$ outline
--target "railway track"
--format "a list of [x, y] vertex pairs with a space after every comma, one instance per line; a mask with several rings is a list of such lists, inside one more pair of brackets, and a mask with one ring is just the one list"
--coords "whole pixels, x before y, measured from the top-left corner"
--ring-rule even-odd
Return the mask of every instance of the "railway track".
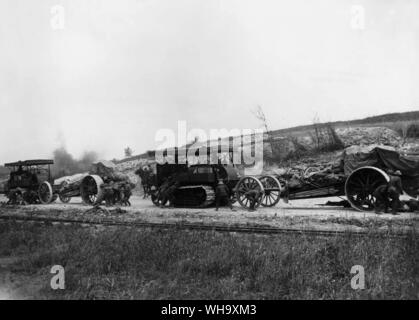
[[116, 221], [112, 219], [103, 219], [99, 220], [85, 219], [75, 219], [51, 217], [21, 216], [11, 215], [0, 215], [0, 221], [33, 222], [38, 222], [56, 224], [75, 224], [91, 226], [112, 226], [140, 228], [161, 229], [193, 230], [204, 231], [229, 232], [273, 235], [278, 234], [291, 234], [310, 235], [330, 237], [351, 235], [357, 237], [372, 236], [381, 237], [402, 238], [408, 236], [410, 232], [397, 232], [393, 231], [390, 233], [384, 230], [371, 232], [365, 231], [341, 230], [330, 230], [285, 228], [256, 226], [213, 224], [187, 223], [170, 223], [168, 222], [160, 223], [133, 221]]

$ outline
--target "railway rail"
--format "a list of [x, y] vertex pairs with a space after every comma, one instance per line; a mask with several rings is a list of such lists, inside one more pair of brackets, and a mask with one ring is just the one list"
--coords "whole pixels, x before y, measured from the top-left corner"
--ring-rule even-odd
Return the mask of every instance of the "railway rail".
[[359, 231], [349, 230], [330, 230], [285, 228], [258, 226], [231, 225], [190, 223], [170, 223], [168, 222], [160, 223], [133, 221], [116, 221], [112, 219], [101, 218], [100, 220], [88, 219], [74, 219], [54, 217], [25, 216], [9, 215], [1, 214], [0, 221], [33, 222], [71, 224], [75, 224], [93, 226], [108, 226], [141, 228], [162, 229], [192, 230], [207, 231], [245, 233], [262, 234], [272, 235], [279, 234], [288, 234], [311, 235], [330, 237], [333, 236], [346, 236], [349, 234], [356, 237], [371, 236], [381, 237], [400, 238], [406, 237], [412, 232], [417, 235], [413, 228], [402, 232], [392, 231], [390, 234], [387, 230], [370, 232], [366, 230]]

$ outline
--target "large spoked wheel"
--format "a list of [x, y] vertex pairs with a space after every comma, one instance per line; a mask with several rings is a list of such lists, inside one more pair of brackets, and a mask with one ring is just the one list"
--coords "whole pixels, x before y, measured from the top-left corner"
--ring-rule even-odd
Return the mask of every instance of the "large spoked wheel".
[[261, 205], [265, 207], [271, 207], [276, 205], [279, 201], [282, 188], [280, 182], [274, 176], [266, 175], [268, 176], [263, 176], [259, 179], [262, 184], [264, 188], [264, 193], [261, 201]]
[[238, 183], [236, 187], [236, 198], [241, 206], [250, 209], [252, 201], [251, 200], [252, 192], [256, 190], [259, 194], [255, 200], [254, 208], [257, 208], [261, 204], [264, 192], [264, 189], [262, 184], [257, 178], [248, 176], [250, 177], [243, 177]]
[[353, 208], [359, 211], [373, 211], [376, 199], [373, 194], [376, 188], [381, 185], [389, 183], [390, 177], [381, 169], [369, 166], [367, 167], [362, 167], [352, 172], [347, 179], [345, 185], [345, 192], [347, 199]]
[[94, 205], [98, 203], [98, 200], [103, 198], [103, 188], [100, 187], [104, 184], [104, 183], [101, 177], [96, 175], [89, 175], [84, 178], [83, 179], [80, 188], [80, 192], [83, 203], [90, 205]]
[[38, 190], [38, 195], [40, 202], [44, 204], [48, 204], [52, 202], [54, 197], [52, 188], [51, 184], [47, 181], [45, 181], [41, 183]]

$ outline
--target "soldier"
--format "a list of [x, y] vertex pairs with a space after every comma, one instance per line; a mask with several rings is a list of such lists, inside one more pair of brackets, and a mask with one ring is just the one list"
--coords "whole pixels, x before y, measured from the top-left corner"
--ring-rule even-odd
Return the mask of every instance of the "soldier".
[[228, 187], [224, 184], [222, 180], [219, 180], [217, 186], [215, 190], [215, 195], [216, 209], [214, 210], [218, 211], [220, 204], [226, 203], [232, 211], [235, 211], [230, 200], [230, 191]]
[[397, 215], [401, 204], [400, 200], [400, 196], [403, 192], [401, 178], [400, 179], [401, 173], [398, 169], [397, 171], [390, 173], [390, 179], [388, 184], [384, 184], [377, 187], [373, 193], [376, 200], [374, 204], [375, 213], [380, 214], [383, 207], [384, 209], [384, 213], [388, 213], [388, 209], [391, 205], [393, 215]]
[[135, 173], [139, 175], [141, 179], [141, 183], [143, 187], [143, 190], [144, 194], [143, 199], [147, 198], [150, 194], [150, 176], [152, 172], [149, 166], [146, 165], [136, 171]]
[[400, 195], [403, 194], [403, 190], [401, 177], [402, 173], [398, 170], [390, 174], [390, 180], [388, 186], [388, 196], [391, 201], [392, 214], [396, 215], [397, 214], [401, 204], [400, 199]]
[[13, 190], [11, 191], [7, 194], [8, 199], [7, 204], [17, 204], [18, 199], [17, 194], [17, 192]]
[[125, 182], [122, 187], [123, 198], [121, 202], [123, 206], [124, 205], [127, 206], [131, 206], [131, 204], [129, 200], [132, 194], [132, 193], [131, 189], [134, 187], [128, 182]]
[[245, 195], [248, 200], [250, 200], [250, 204], [249, 211], [254, 211], [256, 210], [255, 207], [256, 204], [260, 198], [261, 194], [260, 190], [256, 189], [253, 189], [246, 192]]
[[111, 206], [115, 204], [115, 195], [114, 190], [112, 187], [112, 186], [105, 184], [107, 185], [103, 185], [103, 194], [106, 206]]
[[280, 196], [283, 199], [284, 203], [289, 203], [289, 187], [288, 183], [285, 183], [284, 189], [281, 191]]
[[171, 180], [166, 188], [163, 190], [161, 200], [161, 207], [164, 207], [167, 202], [169, 203], [169, 207], [173, 207], [175, 198], [174, 197], [174, 193], [180, 185], [181, 184], [177, 181], [175, 181]]
[[169, 177], [162, 183], [158, 190], [157, 196], [157, 200], [156, 200], [160, 207], [164, 207], [165, 203], [167, 202], [166, 198], [166, 191], [169, 187], [171, 184], [171, 178]]
[[384, 209], [384, 213], [388, 213], [389, 201], [388, 194], [387, 190], [388, 190], [388, 184], [384, 184], [379, 186], [374, 190], [373, 195], [375, 198], [374, 209], [376, 214], [380, 214], [382, 211], [382, 209]]

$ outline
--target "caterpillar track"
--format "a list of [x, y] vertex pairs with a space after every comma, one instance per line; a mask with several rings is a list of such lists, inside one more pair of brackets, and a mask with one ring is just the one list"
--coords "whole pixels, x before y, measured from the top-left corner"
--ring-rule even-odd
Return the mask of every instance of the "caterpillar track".
[[214, 203], [215, 199], [215, 192], [212, 186], [204, 185], [191, 185], [189, 186], [183, 186], [176, 190], [174, 194], [175, 198], [174, 205], [179, 207], [198, 208], [202, 208], [207, 207]]

